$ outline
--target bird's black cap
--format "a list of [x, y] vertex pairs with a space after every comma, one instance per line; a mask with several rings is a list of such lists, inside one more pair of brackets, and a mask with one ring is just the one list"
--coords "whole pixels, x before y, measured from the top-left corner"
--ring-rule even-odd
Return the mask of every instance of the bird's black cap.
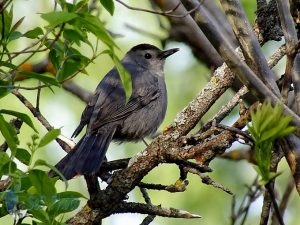
[[136, 46], [135, 46], [130, 50], [133, 51], [133, 52], [139, 50], [156, 50], [160, 52], [158, 55], [158, 56], [160, 59], [164, 59], [173, 54], [179, 50], [179, 48], [175, 48], [166, 50], [161, 50], [155, 46], [150, 44], [140, 44]]
[[141, 44], [134, 46], [131, 50], [131, 51], [144, 50], [160, 50], [160, 49], [153, 45], [149, 44]]

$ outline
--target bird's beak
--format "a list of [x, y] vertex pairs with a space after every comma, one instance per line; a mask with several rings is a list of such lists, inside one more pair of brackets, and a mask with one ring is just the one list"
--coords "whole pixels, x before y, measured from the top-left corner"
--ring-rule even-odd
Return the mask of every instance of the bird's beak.
[[158, 58], [163, 59], [164, 59], [177, 52], [178, 50], [179, 52], [179, 48], [172, 48], [174, 49], [165, 50], [160, 52], [158, 56]]

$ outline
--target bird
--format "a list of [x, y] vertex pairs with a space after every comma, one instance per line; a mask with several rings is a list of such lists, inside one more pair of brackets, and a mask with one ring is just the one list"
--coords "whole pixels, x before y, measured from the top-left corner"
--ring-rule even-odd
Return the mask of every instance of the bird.
[[[82, 113], [80, 122], [71, 137], [77, 137], [86, 126], [86, 131], [82, 138], [66, 156], [58, 162], [55, 166], [67, 180], [71, 179], [78, 175], [95, 175], [100, 169], [110, 143], [116, 141], [121, 143], [125, 141], [139, 141], [156, 132], [165, 117], [167, 106], [167, 93], [164, 75], [164, 67], [166, 58], [178, 51], [178, 47], [167, 50], [161, 50], [156, 46], [149, 44], [140, 44], [131, 48], [125, 55], [121, 62], [123, 66], [129, 73], [131, 77], [132, 89], [131, 96], [126, 101], [126, 93], [116, 66], [107, 73], [98, 85], [93, 95]], [[49, 172], [49, 176], [58, 176], [53, 170]]]

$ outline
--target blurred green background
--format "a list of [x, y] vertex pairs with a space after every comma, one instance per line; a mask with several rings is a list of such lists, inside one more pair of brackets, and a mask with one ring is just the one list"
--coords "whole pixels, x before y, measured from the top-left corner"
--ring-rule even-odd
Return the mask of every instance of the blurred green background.
[[[230, 224], [232, 196], [218, 189], [203, 184], [197, 176], [189, 175], [188, 179], [190, 183], [185, 192], [172, 194], [167, 192], [149, 191], [150, 196], [153, 204], [182, 209], [202, 216], [202, 218], [190, 220], [162, 218], [157, 217], [152, 225], [167, 224], [179, 225], [184, 223], [189, 225], [214, 224]], [[171, 42], [167, 44], [166, 48], [179, 47], [180, 51], [167, 60], [165, 68], [166, 81], [168, 92], [168, 108], [166, 118], [160, 129], [172, 122], [178, 112], [193, 99], [209, 79], [210, 71], [194, 58], [189, 48], [183, 44]], [[157, 15], [129, 10], [119, 4], [115, 3], [116, 8], [113, 18], [104, 9], [100, 16], [105, 23], [106, 28], [119, 36], [115, 39], [120, 49], [119, 53], [120, 58], [134, 45], [142, 43], [150, 43], [162, 47], [159, 39], [136, 32], [128, 28], [126, 24], [136, 27], [162, 38], [167, 38], [167, 31], [160, 28]], [[40, 108], [42, 113], [55, 128], [62, 128], [62, 135], [70, 137], [79, 122], [81, 113], [85, 106], [83, 102], [71, 94], [62, 89], [54, 88], [54, 94], [48, 89], [43, 89]], [[236, 162], [220, 159], [216, 159], [211, 164], [213, 171], [209, 176], [231, 190], [236, 196], [238, 204], [247, 190], [245, 186], [252, 183], [256, 176], [252, 165], [244, 161]], [[45, 24], [38, 13], [53, 10], [53, 1], [39, 0], [15, 0], [14, 5], [15, 20], [25, 16], [22, 28], [25, 31], [33, 27]], [[89, 75], [79, 74], [74, 81], [92, 92], [104, 75], [113, 67], [113, 63], [108, 56], [104, 55], [96, 59], [87, 69]], [[177, 167], [170, 165], [160, 165], [147, 176], [144, 180], [152, 183], [173, 184], [179, 177], [179, 172]], [[121, 145], [111, 144], [107, 156], [109, 160], [129, 157], [146, 148], [143, 143], [130, 143]], [[125, 224], [140, 224], [145, 216], [136, 214], [122, 214], [111, 216], [103, 221], [103, 225]], [[35, 157], [44, 159], [49, 163], [53, 165], [62, 158], [65, 154], [58, 144], [54, 142], [42, 151]], [[299, 195], [294, 190], [285, 217], [286, 224], [292, 225], [297, 224], [298, 218], [297, 213], [300, 209]], [[14, 96], [9, 95], [0, 100], [1, 108], [30, 113]], [[290, 176], [290, 171], [283, 159], [278, 170], [283, 172], [278, 179], [277, 195], [282, 196], [284, 186]], [[262, 198], [258, 198], [250, 209], [249, 219], [246, 224], [259, 224]], [[209, 118], [234, 95], [231, 91], [227, 91], [225, 95], [220, 99], [204, 117], [204, 121]], [[70, 181], [69, 190], [79, 191], [88, 197], [86, 186], [81, 176]], [[243, 0], [244, 6], [252, 23], [255, 18], [254, 12], [256, 8], [255, 1]], [[33, 132], [28, 126], [23, 126], [20, 133], [21, 144], [24, 148]], [[265, 53], [268, 57], [281, 43], [268, 43], [264, 48]], [[149, 8], [149, 1], [143, 0], [141, 1], [124, 1], [133, 6]], [[139, 190], [134, 190], [129, 196], [129, 200], [144, 202]], [[21, 91], [31, 102], [35, 102], [36, 91]], [[31, 43], [25, 39], [23, 43], [18, 42], [9, 49], [19, 50]], [[46, 53], [39, 53], [31, 60], [32, 64], [38, 62], [46, 57]], [[13, 224], [12, 217], [7, 216], [0, 219], [0, 224]], [[79, 50], [90, 57], [89, 47], [83, 45]], [[35, 122], [41, 136], [47, 132], [39, 123]], [[284, 59], [276, 69], [276, 73], [281, 74], [284, 67]], [[235, 111], [225, 123], [230, 125], [237, 116]], [[37, 83], [27, 79], [22, 85], [33, 86]], [[232, 148], [248, 148], [236, 143]], [[167, 20], [162, 18], [164, 24], [168, 26]], [[57, 187], [63, 189], [64, 185], [60, 183]], [[4, 139], [0, 137], [1, 144]], [[68, 217], [73, 215], [68, 213]], [[86, 202], [82, 201], [82, 205]]]

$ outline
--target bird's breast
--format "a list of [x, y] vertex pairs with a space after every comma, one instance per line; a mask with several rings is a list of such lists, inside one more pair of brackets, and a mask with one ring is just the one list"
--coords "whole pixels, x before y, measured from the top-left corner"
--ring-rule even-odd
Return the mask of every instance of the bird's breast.
[[154, 133], [158, 128], [162, 122], [165, 116], [166, 110], [167, 97], [166, 92], [159, 95], [159, 97], [142, 108], [135, 111], [126, 118], [117, 130], [114, 136], [114, 139], [124, 141], [124, 140], [129, 141], [136, 141], [141, 139]]

